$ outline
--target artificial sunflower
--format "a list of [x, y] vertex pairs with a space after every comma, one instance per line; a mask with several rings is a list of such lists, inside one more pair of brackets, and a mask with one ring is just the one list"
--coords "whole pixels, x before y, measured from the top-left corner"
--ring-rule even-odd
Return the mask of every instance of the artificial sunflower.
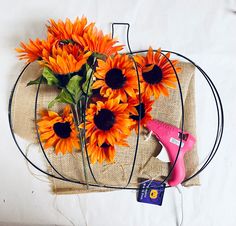
[[[104, 102], [99, 101], [95, 104], [91, 103], [89, 107], [86, 112], [86, 137], [92, 144], [97, 143], [100, 148], [104, 143], [106, 143], [112, 146], [121, 144], [122, 146], [124, 143], [124, 138], [130, 134], [130, 128], [132, 125], [132, 121], [129, 117], [128, 111], [126, 111], [128, 104], [120, 103], [118, 98], [114, 99], [110, 99]], [[80, 126], [83, 127], [83, 124]]]
[[76, 46], [66, 45], [61, 47], [59, 46], [53, 46], [51, 53], [51, 55], [48, 54], [48, 52], [44, 51], [43, 58], [44, 62], [42, 62], [43, 65], [49, 67], [55, 74], [64, 75], [71, 73], [78, 72], [81, 68], [86, 62], [88, 58], [91, 54], [91, 52], [85, 52], [87, 53], [80, 52], [80, 51]]
[[134, 124], [133, 123], [132, 129], [134, 128], [137, 133], [138, 131], [138, 127], [139, 119], [141, 119], [140, 124], [140, 126], [142, 126], [146, 125], [147, 122], [152, 119], [151, 112], [154, 101], [150, 99], [147, 95], [143, 94], [141, 96], [141, 101], [139, 101], [139, 97], [137, 94], [136, 98], [129, 98], [128, 101], [129, 107], [128, 105], [128, 110], [130, 113], [130, 117], [132, 120]]
[[[149, 97], [153, 95], [157, 100], [161, 93], [165, 96], [168, 96], [169, 94], [167, 87], [171, 88], [175, 88], [176, 87], [174, 83], [177, 81], [174, 70], [172, 66], [168, 60], [170, 56], [170, 53], [167, 53], [164, 57], [161, 53], [161, 49], [159, 49], [155, 54], [152, 48], [150, 47], [145, 57], [144, 56], [136, 55], [134, 58], [137, 63], [138, 63], [139, 67], [141, 70], [140, 83], [141, 81], [141, 93], [145, 92]], [[177, 60], [171, 60], [171, 62], [175, 68], [176, 72], [180, 72], [180, 68], [176, 66], [178, 62]]]
[[40, 139], [44, 144], [44, 148], [46, 149], [52, 147], [54, 147], [55, 152], [57, 155], [60, 151], [62, 154], [66, 154], [68, 152], [72, 152], [73, 148], [81, 149], [80, 148], [80, 147], [75, 127], [72, 114], [70, 112], [70, 108], [68, 104], [64, 109], [63, 113], [61, 116], [57, 113], [52, 111], [49, 111], [45, 110], [40, 113], [41, 114], [41, 118], [37, 122], [39, 134], [40, 134]]
[[112, 38], [109, 34], [105, 35], [104, 35], [102, 31], [97, 29], [96, 27], [91, 26], [80, 36], [76, 35], [72, 35], [74, 41], [80, 45], [84, 50], [88, 50], [93, 52], [107, 56], [110, 56], [117, 53], [119, 51], [123, 49], [123, 45], [115, 45], [119, 42], [116, 39]]
[[[111, 144], [104, 142], [100, 147], [97, 142], [91, 143], [93, 142], [88, 142], [87, 144], [87, 148], [88, 154], [90, 158], [90, 162], [93, 164], [97, 162], [101, 163], [105, 160], [108, 163], [113, 163], [115, 158], [115, 146], [109, 145]], [[128, 147], [129, 146], [125, 139], [126, 139], [126, 135], [121, 135], [122, 139], [120, 139], [119, 144], [119, 146], [124, 146]]]
[[96, 143], [88, 143], [87, 146], [88, 156], [89, 154], [91, 164], [93, 164], [97, 162], [101, 163], [105, 160], [109, 163], [110, 163], [114, 162], [115, 154], [115, 147], [109, 144], [105, 143], [104, 143], [100, 146]]
[[57, 22], [52, 19], [50, 19], [49, 24], [47, 27], [49, 35], [52, 35], [55, 39], [61, 43], [66, 43], [64, 44], [70, 43], [74, 43], [73, 36], [75, 37], [82, 36], [88, 29], [93, 27], [94, 25], [94, 23], [87, 24], [87, 18], [83, 16], [80, 20], [78, 17], [77, 17], [73, 23], [70, 19], [66, 18], [65, 22], [61, 21], [63, 20], [58, 20]]
[[98, 66], [96, 69], [95, 77], [98, 79], [93, 83], [93, 89], [100, 89], [100, 95], [109, 99], [118, 97], [122, 102], [127, 102], [127, 96], [135, 98], [136, 94], [137, 86], [137, 75], [134, 69], [133, 62], [128, 55], [124, 54], [120, 55], [118, 54], [113, 57], [108, 57], [106, 61], [98, 60]]
[[46, 39], [48, 40], [38, 40], [40, 39], [32, 40], [30, 39], [28, 44], [26, 44], [22, 42], [20, 44], [20, 48], [16, 48], [15, 50], [20, 54], [18, 56], [20, 60], [22, 60], [26, 59], [28, 64], [37, 60], [41, 60], [42, 59], [43, 51], [50, 52], [53, 44], [54, 42], [54, 40], [50, 38]]

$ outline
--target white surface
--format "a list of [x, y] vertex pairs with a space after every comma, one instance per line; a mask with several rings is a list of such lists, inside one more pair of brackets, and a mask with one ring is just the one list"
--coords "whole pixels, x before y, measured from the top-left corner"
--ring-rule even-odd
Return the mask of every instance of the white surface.
[[[225, 225], [232, 226], [236, 225], [235, 209], [236, 210], [235, 182], [236, 160], [235, 143], [236, 109], [235, 105], [236, 59], [236, 15], [229, 11], [236, 9], [236, 2], [223, 0], [174, 0], [170, 1], [164, 0], [115, 1], [107, 0], [100, 1], [86, 0], [82, 1], [56, 0], [42, 0], [38, 1], [26, 0], [7, 0], [1, 1], [0, 14], [0, 29], [1, 33], [0, 50], [1, 79], [0, 86], [0, 104], [1, 108], [0, 123], [0, 220], [4, 226], [8, 222], [15, 222], [17, 226], [21, 224], [38, 225], [74, 225], [59, 213], [60, 211], [76, 225], [83, 226], [123, 226], [176, 225], [177, 220], [180, 216], [180, 196], [176, 189], [167, 189], [163, 206], [145, 205], [136, 202], [136, 193], [124, 191], [94, 194], [60, 196], [56, 197], [50, 193], [50, 186], [34, 178], [28, 171], [23, 158], [14, 144], [10, 134], [7, 118], [7, 103], [12, 85], [23, 66], [23, 62], [18, 62], [14, 49], [21, 40], [26, 42], [28, 38], [43, 37], [44, 31], [43, 27], [48, 18], [63, 18], [68, 17], [72, 19], [83, 14], [87, 16], [92, 21], [96, 21], [98, 26], [108, 32], [111, 22], [129, 22], [131, 26], [131, 43], [134, 50], [146, 48], [150, 45], [178, 51], [190, 57], [207, 71], [215, 83], [221, 95], [224, 104], [225, 116], [225, 132], [221, 147], [213, 162], [201, 176], [202, 187], [183, 189], [184, 201], [184, 225], [193, 226], [221, 226]], [[202, 159], [212, 145], [215, 126], [215, 114], [211, 96], [203, 79], [197, 76], [197, 84], [199, 148]]]

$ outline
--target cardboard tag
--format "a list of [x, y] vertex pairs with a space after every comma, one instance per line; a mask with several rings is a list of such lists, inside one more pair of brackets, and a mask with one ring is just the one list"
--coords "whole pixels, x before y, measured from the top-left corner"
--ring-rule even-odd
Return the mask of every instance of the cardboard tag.
[[152, 180], [149, 180], [142, 183], [141, 184], [139, 189], [137, 201], [140, 202], [146, 203], [153, 204], [161, 206], [164, 195], [166, 184], [161, 184], [161, 182]]

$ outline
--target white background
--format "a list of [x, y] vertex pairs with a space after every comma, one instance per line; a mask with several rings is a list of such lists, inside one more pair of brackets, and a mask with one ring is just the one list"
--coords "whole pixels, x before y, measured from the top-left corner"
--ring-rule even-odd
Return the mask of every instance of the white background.
[[[50, 191], [50, 185], [34, 178], [29, 172], [23, 158], [17, 149], [11, 137], [7, 117], [7, 107], [10, 91], [14, 82], [24, 63], [18, 61], [14, 49], [20, 41], [26, 41], [30, 38], [43, 37], [45, 30], [44, 25], [49, 18], [59, 19], [69, 17], [73, 19], [77, 16], [85, 15], [92, 21], [96, 21], [98, 27], [102, 28], [105, 32], [109, 32], [111, 22], [129, 22], [131, 26], [130, 37], [133, 50], [146, 49], [151, 45], [155, 48], [161, 47], [183, 53], [191, 58], [205, 69], [213, 80], [221, 95], [224, 106], [225, 116], [225, 132], [219, 151], [214, 160], [201, 176], [201, 186], [193, 188], [183, 188], [184, 208], [184, 225], [193, 226], [224, 226], [236, 226], [236, 203], [235, 186], [236, 156], [235, 143], [236, 109], [235, 105], [236, 61], [236, 15], [232, 11], [236, 10], [236, 1], [216, 0], [148, 0], [118, 0], [114, 1], [108, 0], [41, 0], [37, 1], [27, 0], [1, 0], [0, 13], [0, 82], [0, 103], [1, 109], [0, 114], [0, 221], [0, 225], [24, 224], [35, 225], [124, 226], [177, 225], [181, 216], [181, 197], [175, 188], [166, 190], [163, 207], [136, 203], [136, 192], [121, 191], [105, 193], [80, 195], [55, 196]], [[197, 118], [199, 150], [202, 161], [212, 146], [216, 125], [215, 110], [213, 100], [204, 80], [197, 73]], [[121, 34], [123, 29], [118, 29]], [[27, 102], [27, 97], [23, 97]]]

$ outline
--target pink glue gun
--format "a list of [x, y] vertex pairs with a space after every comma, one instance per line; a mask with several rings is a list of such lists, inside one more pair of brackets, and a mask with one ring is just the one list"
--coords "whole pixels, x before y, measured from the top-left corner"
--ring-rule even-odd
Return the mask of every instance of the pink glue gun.
[[181, 137], [182, 135], [182, 142], [181, 147], [177, 161], [172, 172], [171, 177], [168, 181], [169, 186], [175, 186], [179, 184], [184, 180], [185, 176], [185, 171], [184, 156], [186, 152], [191, 150], [196, 140], [195, 139], [190, 133], [185, 132], [181, 133], [183, 132], [178, 128], [166, 123], [156, 120], [151, 120], [147, 122], [146, 126], [148, 130], [155, 134], [160, 143], [164, 146], [167, 151], [168, 156], [172, 166], [174, 162], [178, 153]]

